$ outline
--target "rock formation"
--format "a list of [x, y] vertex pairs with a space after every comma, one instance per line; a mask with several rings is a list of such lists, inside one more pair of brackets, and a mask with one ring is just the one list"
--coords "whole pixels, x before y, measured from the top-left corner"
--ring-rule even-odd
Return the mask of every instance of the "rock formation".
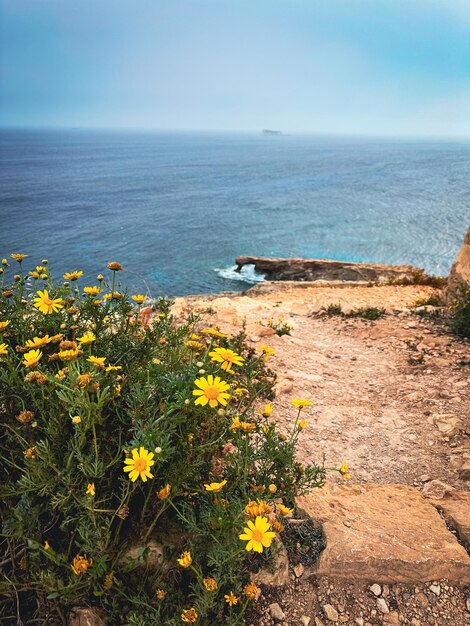
[[451, 301], [457, 296], [460, 289], [462, 288], [470, 288], [470, 226], [464, 238], [463, 244], [453, 264], [449, 275], [447, 297]]
[[369, 263], [358, 263], [321, 259], [285, 258], [271, 258], [244, 256], [236, 257], [237, 268], [238, 272], [245, 265], [254, 265], [257, 272], [264, 274], [267, 280], [276, 281], [354, 281], [377, 282], [392, 279], [412, 278], [418, 272], [424, 272], [410, 265], [389, 265]]

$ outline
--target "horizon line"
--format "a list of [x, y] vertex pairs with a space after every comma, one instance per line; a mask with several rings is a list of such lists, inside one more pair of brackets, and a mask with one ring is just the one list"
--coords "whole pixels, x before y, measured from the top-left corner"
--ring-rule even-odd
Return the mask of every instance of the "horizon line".
[[[0, 124], [0, 130], [44, 130], [99, 131], [167, 133], [221, 134], [239, 134], [262, 135], [264, 128], [254, 129], [176, 128], [160, 128], [152, 126], [110, 126], [88, 125], [66, 125], [44, 124], [40, 125], [18, 124]], [[283, 130], [276, 128], [281, 133], [276, 137], [303, 136], [344, 137], [356, 138], [413, 139], [470, 140], [470, 135], [454, 134], [412, 134], [404, 132], [393, 133], [381, 132], [364, 132], [344, 131], [340, 132], [334, 131], [306, 130]]]

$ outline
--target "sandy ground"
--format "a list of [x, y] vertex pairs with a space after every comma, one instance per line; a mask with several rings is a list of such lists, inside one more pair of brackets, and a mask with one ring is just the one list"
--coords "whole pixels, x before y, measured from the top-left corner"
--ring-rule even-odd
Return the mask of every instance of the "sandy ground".
[[[251, 296], [213, 299], [209, 302], [194, 299], [189, 306], [205, 313], [205, 322], [217, 324], [223, 331], [233, 332], [246, 322], [249, 341], [257, 347], [264, 342], [276, 351], [269, 364], [278, 374], [277, 396], [273, 404], [273, 419], [283, 428], [288, 429], [296, 416], [291, 404], [292, 398], [310, 399], [314, 405], [305, 409], [305, 417], [310, 423], [300, 440], [299, 456], [302, 461], [319, 460], [325, 453], [327, 466], [336, 466], [347, 458], [353, 482], [382, 482], [421, 485], [423, 479], [439, 479], [460, 488], [466, 488], [456, 472], [470, 450], [470, 443], [464, 432], [470, 432], [469, 366], [457, 366], [460, 361], [470, 361], [470, 345], [445, 334], [435, 323], [418, 317], [410, 307], [419, 298], [429, 297], [435, 292], [429, 287], [302, 288]], [[327, 317], [320, 308], [337, 302], [346, 310], [366, 306], [384, 307], [388, 314], [375, 322], [354, 318]], [[461, 433], [451, 438], [443, 436], [435, 425], [436, 418], [447, 419], [453, 416], [461, 417], [464, 427]], [[264, 335], [269, 330], [258, 323], [280, 317], [294, 327], [289, 336]], [[409, 364], [410, 357], [415, 359], [423, 354], [423, 364]], [[189, 305], [180, 299], [175, 306], [181, 310]]]

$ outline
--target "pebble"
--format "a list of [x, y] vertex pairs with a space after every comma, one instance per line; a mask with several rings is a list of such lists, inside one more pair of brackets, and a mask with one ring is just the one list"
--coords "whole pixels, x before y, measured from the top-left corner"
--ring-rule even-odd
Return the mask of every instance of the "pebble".
[[302, 626], [309, 626], [311, 621], [311, 618], [307, 616], [303, 615], [302, 617], [301, 615], [301, 622]]
[[315, 626], [324, 626], [324, 625], [321, 619], [317, 617], [315, 617]]
[[437, 585], [433, 584], [429, 586], [430, 591], [436, 595], [439, 596], [441, 591], [440, 585]]
[[382, 591], [380, 585], [376, 584], [373, 584], [369, 589], [377, 597], [381, 595]]
[[359, 617], [355, 619], [355, 624], [358, 626], [364, 626], [364, 619], [361, 617]]
[[283, 621], [286, 617], [283, 611], [277, 602], [269, 605], [269, 608], [270, 614], [273, 619], [277, 621]]
[[377, 601], [377, 606], [381, 613], [385, 613], [383, 614], [389, 613], [389, 608], [385, 599], [383, 598], [377, 598], [376, 603]]
[[304, 572], [304, 567], [302, 563], [297, 564], [299, 565], [294, 566], [293, 571], [294, 569], [294, 573], [297, 578], [300, 578]]
[[325, 604], [322, 608], [324, 613], [327, 618], [328, 619], [333, 622], [337, 622], [339, 618], [338, 612], [337, 611], [333, 606], [329, 604]]

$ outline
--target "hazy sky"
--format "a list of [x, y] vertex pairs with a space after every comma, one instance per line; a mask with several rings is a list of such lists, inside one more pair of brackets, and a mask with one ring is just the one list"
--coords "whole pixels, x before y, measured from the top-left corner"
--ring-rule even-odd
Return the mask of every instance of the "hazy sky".
[[470, 0], [0, 0], [0, 124], [38, 126], [136, 127], [166, 129], [256, 130], [271, 128], [292, 132], [319, 132], [470, 136]]

